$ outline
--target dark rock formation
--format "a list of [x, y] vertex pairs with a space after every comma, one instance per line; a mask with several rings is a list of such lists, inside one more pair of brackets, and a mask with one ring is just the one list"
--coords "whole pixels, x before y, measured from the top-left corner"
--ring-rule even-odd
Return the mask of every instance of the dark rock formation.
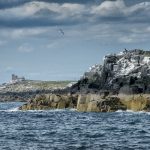
[[74, 85], [72, 87], [71, 91], [74, 93], [78, 92], [83, 93], [102, 93], [107, 91], [111, 94], [116, 94], [116, 95], [120, 93], [128, 94], [149, 93], [150, 93], [150, 51], [146, 51], [140, 50], [134, 49], [136, 50], [127, 51], [127, 50], [118, 54], [112, 54], [105, 56], [103, 65], [95, 65], [90, 68], [88, 72], [86, 72], [80, 80]]
[[39, 96], [32, 100], [28, 103], [19, 108], [22, 110], [39, 109], [54, 109], [71, 108], [75, 108], [79, 111], [86, 112], [113, 112], [119, 110], [125, 110], [130, 109], [134, 111], [150, 111], [150, 51], [136, 50], [138, 49], [129, 51], [126, 50], [118, 54], [113, 54], [105, 56], [103, 65], [95, 65], [90, 68], [88, 72], [86, 72], [80, 80], [75, 84], [70, 87], [62, 89], [57, 89], [52, 92], [54, 94], [47, 94]]

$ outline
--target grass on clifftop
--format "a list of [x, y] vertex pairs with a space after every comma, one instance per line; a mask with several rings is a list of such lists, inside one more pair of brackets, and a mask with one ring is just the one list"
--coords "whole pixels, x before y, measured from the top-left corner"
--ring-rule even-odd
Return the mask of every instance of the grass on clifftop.
[[65, 87], [70, 83], [74, 81], [40, 81], [42, 82], [38, 82], [34, 83], [34, 85], [42, 88], [51, 88], [49, 87], [54, 88], [61, 88]]
[[30, 80], [27, 80], [13, 84], [10, 84], [6, 85], [4, 89], [3, 88], [1, 92], [23, 92], [27, 91], [40, 90], [44, 89], [45, 90], [51, 90], [59, 88], [61, 89], [67, 87], [68, 85], [69, 84], [75, 81], [38, 81]]

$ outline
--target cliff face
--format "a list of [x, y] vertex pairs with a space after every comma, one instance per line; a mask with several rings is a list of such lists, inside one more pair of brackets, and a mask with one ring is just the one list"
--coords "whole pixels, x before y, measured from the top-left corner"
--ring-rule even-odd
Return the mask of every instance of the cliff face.
[[35, 98], [31, 100], [26, 104], [25, 104], [18, 109], [26, 111], [27, 110], [42, 110], [57, 109], [74, 108], [78, 110], [76, 111], [87, 112], [114, 112], [118, 110], [124, 110], [143, 111], [150, 111], [150, 96], [148, 95], [133, 95], [135, 96], [129, 95], [124, 97], [112, 96], [105, 97], [105, 98], [100, 95], [96, 94], [82, 94], [78, 95], [54, 94], [47, 94], [43, 95], [39, 95], [35, 97]]
[[106, 91], [112, 94], [118, 94], [122, 93], [127, 94], [148, 93], [150, 93], [150, 51], [145, 51], [136, 49], [136, 50], [127, 51], [127, 50], [124, 51], [118, 54], [111, 54], [104, 57], [104, 60], [103, 65], [95, 65], [91, 67], [90, 67], [89, 71], [84, 74], [82, 78], [78, 82], [78, 83], [73, 86], [72, 89], [73, 92], [78, 91], [82, 93], [90, 92], [101, 92], [99, 93]]
[[126, 50], [118, 54], [108, 55], [104, 57], [103, 65], [95, 65], [90, 68], [77, 83], [72, 86], [67, 88], [64, 90], [57, 91], [52, 94], [38, 97], [34, 99], [28, 103], [19, 108], [22, 110], [39, 109], [50, 109], [75, 108], [79, 111], [86, 112], [113, 112], [119, 110], [125, 110], [129, 109], [135, 111], [150, 111], [150, 51], [136, 50], [128, 51]]

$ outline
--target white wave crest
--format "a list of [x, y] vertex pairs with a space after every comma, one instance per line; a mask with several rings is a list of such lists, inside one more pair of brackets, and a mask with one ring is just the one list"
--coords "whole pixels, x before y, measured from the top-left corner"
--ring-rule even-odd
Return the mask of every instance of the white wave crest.
[[40, 110], [34, 109], [36, 110], [23, 110], [23, 112], [56, 112], [67, 111], [64, 109], [54, 109], [44, 110]]
[[20, 111], [19, 108], [20, 107], [15, 107], [17, 108], [5, 109], [7, 110], [4, 109], [0, 110], [0, 112], [15, 112]]
[[120, 113], [120, 112], [124, 113], [122, 112], [127, 113], [142, 114], [146, 114], [150, 115], [150, 112], [140, 111], [127, 110], [117, 110], [116, 112]]
[[74, 108], [72, 108], [68, 110], [72, 111], [76, 111], [78, 110]]
[[115, 111], [118, 112], [124, 112], [126, 111], [120, 110]]
[[5, 111], [11, 112], [14, 112], [19, 111], [19, 107], [15, 107], [17, 108], [12, 108]]
[[70, 109], [56, 109], [42, 110], [35, 110], [37, 109], [33, 110], [26, 110], [24, 111], [23, 109], [23, 112], [27, 112], [25, 111], [30, 112], [57, 112], [70, 111], [76, 111], [76, 109], [72, 108]]

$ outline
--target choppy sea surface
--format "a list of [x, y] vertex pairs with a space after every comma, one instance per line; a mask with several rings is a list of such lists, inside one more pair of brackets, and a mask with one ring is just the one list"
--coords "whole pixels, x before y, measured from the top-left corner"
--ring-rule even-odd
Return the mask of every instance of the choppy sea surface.
[[24, 103], [0, 103], [0, 150], [46, 150], [44, 149], [53, 150], [150, 150], [150, 114], [142, 112], [130, 112], [132, 111], [124, 112], [120, 111], [112, 113], [84, 113], [78, 112], [72, 109], [60, 110], [38, 111], [19, 111], [17, 108]]

